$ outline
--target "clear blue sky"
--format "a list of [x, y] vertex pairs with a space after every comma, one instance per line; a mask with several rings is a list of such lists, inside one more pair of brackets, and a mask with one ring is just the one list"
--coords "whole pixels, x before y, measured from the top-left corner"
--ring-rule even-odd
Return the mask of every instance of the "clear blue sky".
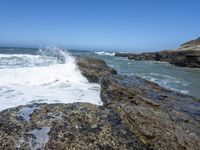
[[70, 48], [82, 49], [117, 50], [140, 50], [144, 51], [176, 48], [182, 43], [200, 36], [200, 0], [0, 0], [0, 46], [64, 46]]

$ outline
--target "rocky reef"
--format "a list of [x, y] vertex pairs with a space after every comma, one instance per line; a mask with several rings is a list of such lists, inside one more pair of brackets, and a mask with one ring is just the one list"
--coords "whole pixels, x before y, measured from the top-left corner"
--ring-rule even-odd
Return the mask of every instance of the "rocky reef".
[[127, 53], [116, 53], [115, 56], [122, 57], [128, 57], [128, 59], [141, 60], [146, 60], [159, 61], [163, 61], [168, 62], [171, 64], [177, 65], [178, 66], [196, 68], [200, 68], [200, 38], [196, 39], [198, 40], [193, 40], [189, 42], [182, 44], [181, 47], [176, 50], [166, 50], [158, 52], [148, 52], [139, 54]]
[[31, 149], [35, 150], [40, 149], [57, 149], [61, 150], [70, 149], [117, 149], [121, 150], [136, 149], [189, 149], [199, 150], [200, 146], [200, 99], [185, 95], [163, 88], [152, 82], [133, 76], [125, 76], [117, 75], [113, 69], [107, 66], [105, 62], [91, 58], [78, 58], [77, 61], [79, 68], [89, 81], [93, 82], [97, 82], [101, 84], [101, 98], [103, 102], [102, 106], [95, 105], [87, 103], [59, 104], [34, 104], [12, 108], [0, 112], [0, 149], [12, 150], [15, 149], [20, 149], [24, 150]]

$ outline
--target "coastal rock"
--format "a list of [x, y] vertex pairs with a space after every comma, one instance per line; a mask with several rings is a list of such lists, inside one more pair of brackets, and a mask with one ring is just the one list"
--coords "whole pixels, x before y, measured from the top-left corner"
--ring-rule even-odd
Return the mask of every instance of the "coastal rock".
[[112, 75], [102, 80], [101, 91], [101, 97], [105, 107], [110, 107], [117, 111], [121, 118], [123, 123], [127, 124], [134, 135], [144, 143], [150, 145], [155, 149], [189, 149], [198, 150], [200, 147], [200, 100], [195, 98], [178, 93], [162, 88], [156, 84], [152, 82], [145, 80], [135, 76], [131, 77], [116, 75]]
[[[136, 149], [186, 149], [199, 150], [200, 146], [200, 99], [189, 96], [165, 89], [154, 83], [135, 76], [126, 76], [116, 75], [114, 71], [109, 71], [103, 75], [96, 75], [96, 80], [89, 80], [93, 82], [96, 81], [101, 82], [101, 98], [103, 102], [103, 106], [99, 106], [87, 103], [59, 104], [32, 104], [8, 109], [0, 112], [0, 148], [8, 150], [19, 149], [31, 149], [35, 150], [40, 149], [57, 149], [61, 150], [70, 149], [117, 149], [121, 150]], [[104, 61], [93, 59], [95, 58], [80, 58], [76, 60], [80, 63], [78, 66], [84, 70], [86, 75], [93, 71], [93, 74], [98, 73], [99, 68], [103, 68], [102, 71], [106, 70], [106, 65]], [[87, 68], [86, 63], [92, 67], [91, 70]]]
[[[187, 67], [196, 68], [200, 68], [200, 51], [196, 50], [174, 50], [176, 51], [164, 50], [166, 51], [157, 52], [153, 52], [137, 54], [128, 54], [128, 59], [141, 60], [161, 61], [169, 62], [170, 64], [174, 64], [178, 66]], [[121, 56], [124, 57], [124, 54], [120, 54], [119, 52], [116, 56], [121, 57]]]
[[62, 150], [75, 150], [80, 149], [84, 150], [93, 149], [122, 149], [126, 150], [131, 149], [150, 149], [148, 145], [143, 144], [142, 142], [138, 140], [125, 124], [123, 124], [118, 114], [111, 108], [105, 108], [98, 106], [86, 103], [76, 103], [72, 104], [36, 104], [24, 106], [13, 108], [0, 112], [0, 149], [10, 150], [19, 149], [25, 150], [30, 149], [34, 150], [41, 149], [48, 149], [53, 150], [57, 149]]
[[128, 56], [133, 55], [133, 53], [123, 53], [117, 52], [116, 51], [115, 56], [120, 57], [130, 57]]
[[195, 50], [200, 50], [200, 37], [194, 40], [192, 40], [182, 44], [179, 50], [186, 50], [184, 49], [188, 50], [186, 49]]
[[106, 65], [105, 61], [93, 58], [85, 57], [80, 57], [78, 58], [77, 59], [77, 64], [81, 72], [88, 80], [88, 81], [96, 83], [99, 83], [102, 77], [112, 74], [117, 74], [117, 71], [110, 67]]
[[196, 68], [200, 68], [200, 38], [198, 38], [198, 39], [190, 41], [181, 45], [181, 47], [176, 50], [166, 50], [158, 52], [148, 52], [139, 54], [123, 53], [116, 53], [115, 56], [122, 57], [128, 57], [128, 59], [141, 60], [161, 61], [169, 62], [171, 64], [177, 65], [178, 66]]

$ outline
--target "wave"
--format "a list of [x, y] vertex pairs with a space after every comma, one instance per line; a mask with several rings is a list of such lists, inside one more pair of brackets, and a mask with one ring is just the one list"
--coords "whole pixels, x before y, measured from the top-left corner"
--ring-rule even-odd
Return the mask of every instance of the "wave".
[[101, 52], [95, 51], [95, 54], [101, 55], [114, 56], [116, 54], [114, 52], [110, 53], [111, 52], [99, 51]]
[[174, 77], [167, 75], [160, 74], [156, 73], [136, 73], [138, 74], [134, 74], [136, 75], [147, 80], [154, 82], [163, 87], [179, 92], [185, 94], [190, 94], [189, 90], [185, 89], [188, 85], [189, 83], [186, 82]]
[[5, 68], [22, 67], [26, 67], [37, 66], [41, 66], [53, 64], [57, 63], [57, 60], [54, 58], [47, 57], [39, 55], [21, 54], [0, 54], [0, 68]]
[[[85, 102], [89, 102], [95, 104], [101, 104], [99, 94], [100, 96], [100, 85], [96, 84], [89, 83], [85, 77], [81, 73], [76, 65], [75, 58], [71, 56], [69, 52], [63, 50], [58, 48], [47, 48], [45, 49], [41, 49], [38, 51], [38, 55], [0, 55], [0, 89], [1, 101], [0, 110], [21, 105], [37, 102], [48, 103], [62, 103]], [[4, 62], [7, 60], [13, 63]], [[13, 65], [15, 67], [9, 67]]]

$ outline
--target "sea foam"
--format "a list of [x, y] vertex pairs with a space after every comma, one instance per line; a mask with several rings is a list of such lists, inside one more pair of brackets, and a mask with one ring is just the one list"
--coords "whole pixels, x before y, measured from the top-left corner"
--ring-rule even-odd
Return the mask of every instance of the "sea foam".
[[97, 84], [89, 83], [86, 78], [82, 75], [76, 65], [75, 59], [67, 52], [57, 48], [46, 48], [48, 49], [43, 49], [38, 52], [38, 55], [13, 55], [1, 54], [0, 57], [0, 104], [0, 110], [21, 105], [33, 103], [64, 103], [83, 102], [87, 102], [95, 104], [101, 104], [100, 99], [100, 86]]
[[112, 52], [99, 51], [96, 51], [95, 54], [100, 55], [101, 55], [114, 56], [115, 54], [114, 52], [110, 53]]

